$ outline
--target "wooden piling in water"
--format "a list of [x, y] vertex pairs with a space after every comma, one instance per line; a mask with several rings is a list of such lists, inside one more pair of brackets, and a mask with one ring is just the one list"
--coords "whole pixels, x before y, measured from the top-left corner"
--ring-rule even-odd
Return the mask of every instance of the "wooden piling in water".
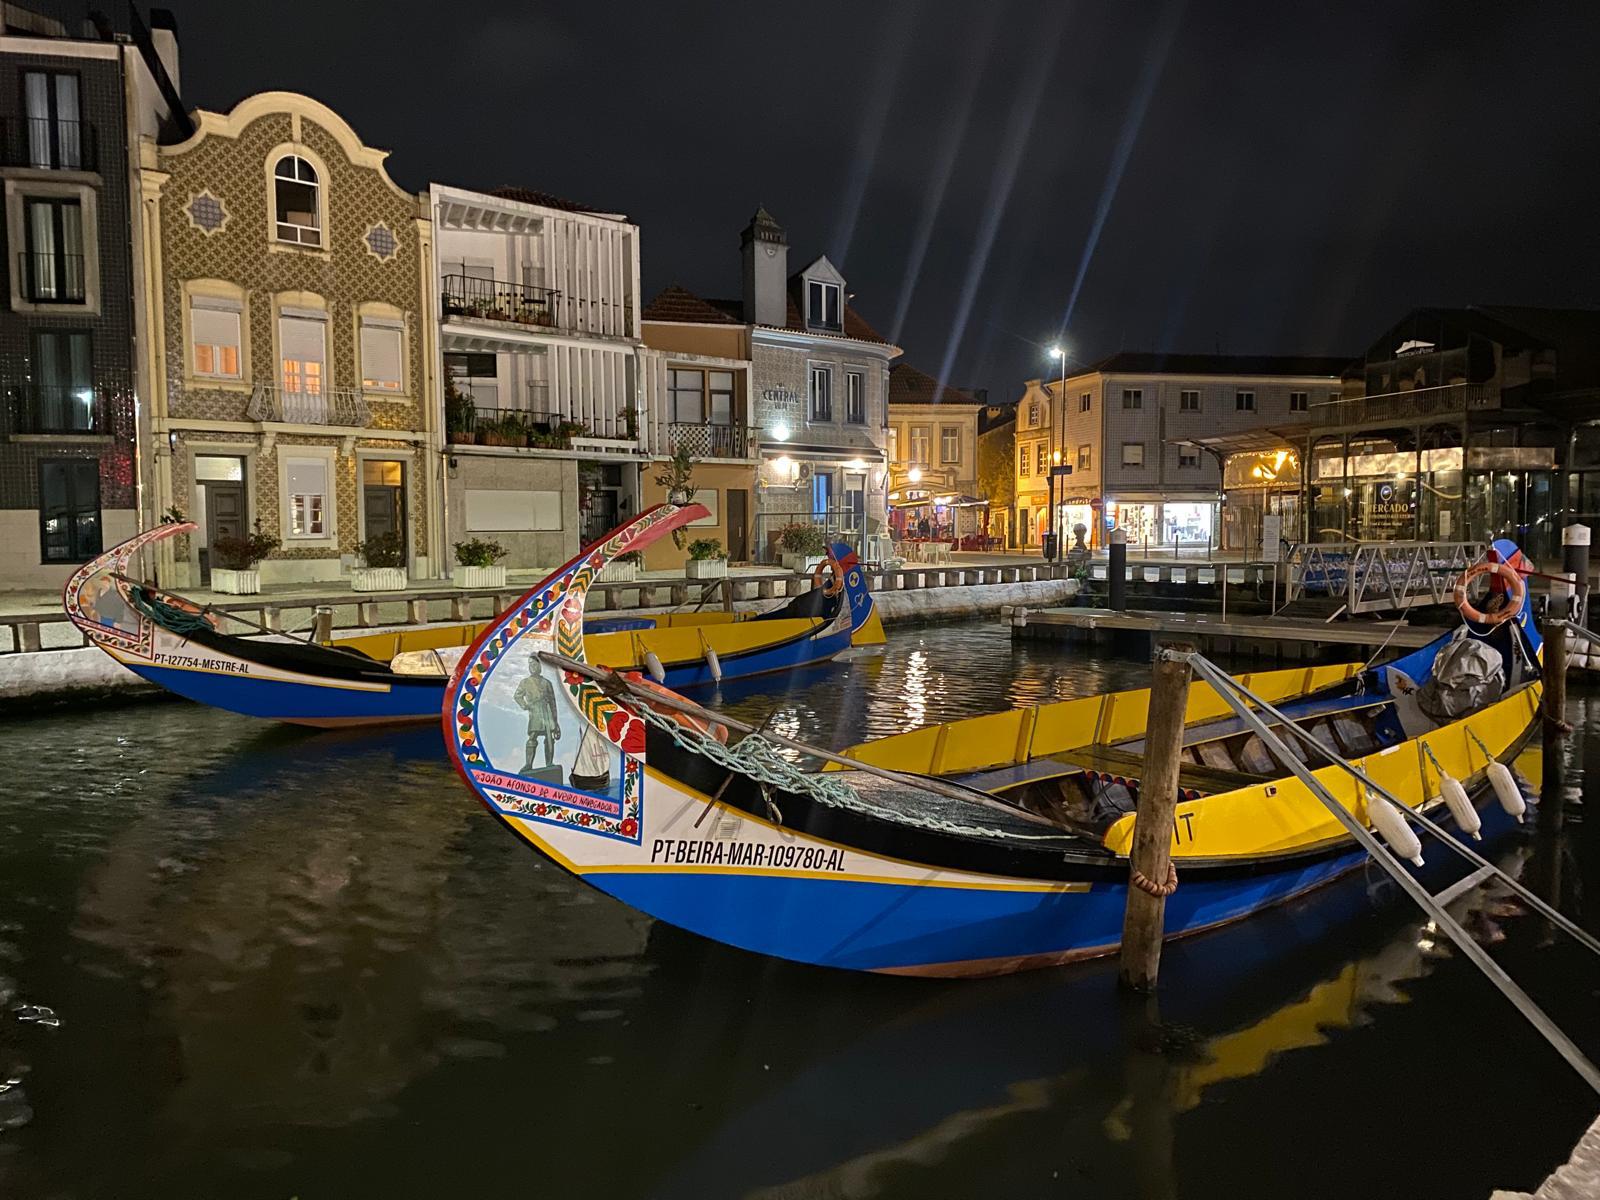
[[1564, 622], [1559, 620], [1551, 623], [1545, 633], [1543, 649], [1543, 710], [1546, 736], [1562, 736], [1572, 731], [1565, 720], [1567, 651], [1568, 635]]
[[1164, 927], [1164, 909], [1173, 876], [1171, 853], [1183, 733], [1191, 673], [1187, 655], [1193, 648], [1186, 644], [1163, 644], [1156, 649], [1146, 731], [1144, 771], [1141, 778], [1130, 858], [1130, 873], [1120, 954], [1120, 979], [1124, 986], [1144, 992], [1156, 986]]

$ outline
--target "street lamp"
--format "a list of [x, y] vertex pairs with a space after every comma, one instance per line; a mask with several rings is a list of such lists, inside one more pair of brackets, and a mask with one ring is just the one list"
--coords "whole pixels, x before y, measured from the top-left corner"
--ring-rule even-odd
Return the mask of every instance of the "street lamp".
[[[1066, 411], [1066, 398], [1065, 387], [1067, 368], [1067, 352], [1060, 344], [1051, 347], [1049, 354], [1060, 363], [1059, 401], [1061, 409], [1059, 422], [1052, 414], [1052, 424], [1057, 444], [1051, 455], [1052, 468], [1049, 474], [1047, 508], [1050, 534], [1045, 550], [1045, 558], [1051, 562], [1057, 556], [1061, 539], [1059, 526], [1060, 522], [1055, 500], [1055, 484], [1065, 445], [1064, 430]], [[1063, 501], [1065, 498], [1065, 488], [1063, 484]]]

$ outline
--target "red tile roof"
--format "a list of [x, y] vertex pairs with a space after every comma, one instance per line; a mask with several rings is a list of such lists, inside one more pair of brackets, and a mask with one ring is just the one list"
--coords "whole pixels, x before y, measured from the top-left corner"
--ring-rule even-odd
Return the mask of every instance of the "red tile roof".
[[899, 362], [890, 368], [888, 398], [889, 404], [930, 404], [934, 403], [979, 404], [984, 403], [966, 391], [949, 385], [941, 387], [935, 378], [907, 363]]
[[674, 284], [662, 291], [646, 305], [642, 313], [642, 320], [683, 323], [741, 324], [742, 320], [736, 315], [732, 315], [681, 287]]
[[563, 211], [585, 214], [611, 215], [610, 211], [567, 200], [545, 192], [518, 186], [507, 185], [488, 189], [486, 194], [527, 204]]
[[[703, 298], [674, 285], [662, 292], [645, 307], [642, 319], [696, 323], [745, 323], [742, 301], [735, 299]], [[851, 307], [846, 306], [840, 333], [809, 329], [804, 321], [796, 290], [791, 289], [787, 304], [785, 329], [814, 336], [846, 339], [888, 345], [888, 341]]]

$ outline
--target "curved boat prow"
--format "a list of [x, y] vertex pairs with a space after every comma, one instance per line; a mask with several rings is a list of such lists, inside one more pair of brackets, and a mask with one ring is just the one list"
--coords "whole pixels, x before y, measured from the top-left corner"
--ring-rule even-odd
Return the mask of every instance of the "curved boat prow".
[[80, 567], [69, 579], [63, 590], [63, 608], [74, 625], [94, 644], [148, 655], [154, 628], [152, 622], [133, 605], [126, 578], [134, 555], [157, 542], [197, 531], [198, 527], [193, 521], [160, 524], [121, 543]]
[[851, 628], [850, 646], [857, 647], [885, 644], [887, 639], [872, 596], [867, 584], [864, 570], [855, 551], [847, 543], [837, 542], [830, 547], [831, 554], [838, 564], [843, 577], [846, 598], [849, 608]]

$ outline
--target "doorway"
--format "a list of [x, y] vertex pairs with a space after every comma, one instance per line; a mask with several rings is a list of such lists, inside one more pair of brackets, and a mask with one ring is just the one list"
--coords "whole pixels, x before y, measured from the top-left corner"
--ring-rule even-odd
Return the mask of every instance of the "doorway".
[[361, 463], [364, 538], [369, 539], [397, 534], [401, 537], [402, 551], [409, 560], [409, 548], [405, 543], [406, 517], [405, 494], [405, 463], [397, 460], [363, 459]]
[[212, 565], [212, 548], [220, 538], [236, 538], [245, 536], [250, 528], [246, 490], [244, 458], [236, 456], [197, 455], [194, 460], [197, 510], [195, 517], [201, 531], [199, 561], [202, 584], [209, 584]]
[[728, 539], [727, 553], [729, 561], [736, 562], [750, 561], [748, 523], [749, 494], [747, 489], [731, 489], [726, 490], [726, 509], [725, 520]]

